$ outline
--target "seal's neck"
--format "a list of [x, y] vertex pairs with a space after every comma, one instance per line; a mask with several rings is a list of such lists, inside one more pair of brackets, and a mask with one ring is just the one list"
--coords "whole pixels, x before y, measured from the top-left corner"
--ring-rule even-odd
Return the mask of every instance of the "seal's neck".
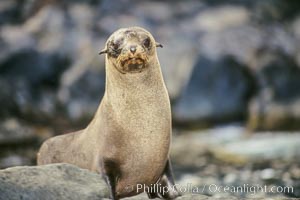
[[[171, 114], [169, 97], [165, 86], [159, 63], [156, 57], [153, 56], [154, 60], [149, 60], [150, 65], [142, 73], [127, 74], [122, 74], [110, 63], [106, 63], [106, 89], [103, 98], [94, 118], [89, 127], [96, 131], [93, 127], [98, 125], [102, 126], [101, 123], [111, 123], [110, 119], [113, 118], [115, 123], [123, 124], [124, 123], [128, 123], [125, 127], [135, 127], [131, 129], [141, 133], [141, 129], [136, 127], [136, 123], [142, 128], [149, 125], [159, 128], [156, 123], [169, 127], [171, 118]], [[160, 118], [167, 120], [167, 123], [158, 123]]]
[[[121, 99], [128, 98], [132, 99], [139, 98], [144, 98], [147, 96], [152, 95], [157, 92], [166, 92], [164, 83], [161, 71], [159, 62], [156, 56], [153, 56], [153, 60], [149, 60], [150, 65], [146, 69], [140, 73], [130, 73], [122, 74], [114, 67], [112, 63], [107, 63], [110, 61], [106, 58], [106, 87], [105, 96], [110, 102], [114, 102], [115, 100], [120, 101]], [[110, 69], [107, 68], [110, 67]]]

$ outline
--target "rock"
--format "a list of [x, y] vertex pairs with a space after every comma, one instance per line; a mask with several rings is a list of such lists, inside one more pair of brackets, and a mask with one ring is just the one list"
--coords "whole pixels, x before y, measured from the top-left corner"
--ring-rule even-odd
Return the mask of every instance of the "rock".
[[275, 171], [271, 168], [267, 168], [269, 169], [265, 169], [261, 171], [261, 177], [262, 179], [268, 181], [266, 180], [274, 179], [276, 174]]
[[223, 29], [219, 31], [213, 31], [205, 30], [201, 31], [204, 32], [198, 41], [199, 49], [201, 55], [210, 59], [216, 60], [229, 55], [239, 62], [243, 63], [244, 65], [249, 66], [253, 65], [252, 62], [254, 62], [256, 58], [253, 55], [260, 47], [266, 43], [264, 39], [265, 36], [263, 30], [248, 24], [242, 24], [238, 26], [228, 27], [223, 27]]
[[57, 55], [52, 55], [42, 54], [34, 50], [29, 50], [27, 51], [23, 51], [13, 54], [6, 60], [0, 63], [0, 84], [3, 89], [1, 92], [1, 96], [0, 100], [4, 108], [0, 115], [3, 117], [9, 117], [18, 116], [36, 122], [44, 122], [50, 119], [53, 119], [57, 111], [56, 108], [56, 102], [55, 91], [58, 87], [61, 74], [64, 69], [68, 67], [68, 61], [65, 60]]
[[225, 185], [226, 184], [234, 184], [232, 183], [236, 182], [237, 178], [237, 174], [233, 173], [231, 173], [227, 174], [224, 178]]
[[[1, 118], [11, 116], [12, 112], [13, 113], [17, 114], [19, 109], [17, 105], [18, 105], [17, 101], [15, 100], [20, 99], [22, 99], [23, 96], [19, 96], [19, 98], [17, 98], [18, 91], [26, 96], [28, 90], [23, 91], [23, 93], [18, 89], [23, 87], [20, 84], [19, 86], [21, 87], [15, 87], [11, 84], [9, 83], [5, 80], [1, 80], [1, 77], [0, 79], [0, 88], [1, 86], [0, 95], [0, 104], [4, 106], [2, 108], [0, 114]], [[24, 85], [23, 85], [23, 86], [27, 87]]]
[[291, 176], [292, 178], [297, 179], [299, 180], [300, 178], [300, 167], [299, 169], [296, 165], [292, 165], [294, 166], [291, 166]]
[[[61, 85], [58, 95], [63, 108], [64, 106], [67, 112], [68, 118], [74, 121], [79, 121], [85, 119], [89, 119], [93, 116], [96, 111], [100, 101], [104, 93], [105, 85], [105, 76], [104, 71], [94, 70], [86, 70], [83, 74], [76, 77], [70, 85], [66, 83]], [[68, 79], [73, 79], [67, 76], [74, 76], [73, 72], [70, 71], [69, 73], [64, 73], [65, 81]]]
[[[185, 131], [179, 136], [174, 137], [172, 145], [171, 155], [175, 163], [181, 165], [188, 165], [200, 167], [207, 165], [208, 160], [203, 160], [203, 156], [210, 152], [212, 156], [225, 162], [239, 164], [251, 161], [265, 159], [281, 159], [292, 160], [300, 155], [300, 151], [298, 147], [300, 143], [300, 133], [296, 132], [288, 133], [290, 132], [280, 132], [273, 134], [266, 132], [261, 132], [245, 137], [246, 129], [238, 126], [225, 126], [209, 130], [197, 131]], [[188, 155], [190, 156], [183, 156]]]
[[0, 169], [8, 167], [24, 165], [32, 165], [36, 163], [36, 154], [37, 150], [40, 146], [41, 142], [53, 135], [53, 131], [48, 128], [40, 126], [35, 126], [27, 124], [20, 120], [16, 118], [8, 118], [0, 121]]
[[256, 11], [256, 13], [254, 17], [261, 22], [265, 22], [264, 23], [272, 21], [278, 21], [282, 22], [287, 21], [294, 18], [297, 15], [300, 8], [299, 2], [296, 1], [298, 0], [292, 0], [288, 2], [287, 2], [283, 0], [271, 0], [261, 1], [257, 0], [259, 1], [251, 1], [249, 4], [250, 8], [251, 8]]
[[298, 147], [300, 143], [300, 137], [299, 133], [294, 133], [282, 132], [275, 135], [270, 136], [270, 133], [260, 133], [255, 135], [251, 137], [246, 140], [243, 140], [232, 142], [222, 145], [221, 152], [229, 152], [229, 153], [246, 157], [249, 159], [279, 159], [277, 158], [286, 159], [292, 159], [298, 157], [300, 154], [300, 150]]
[[27, 158], [17, 155], [11, 155], [9, 156], [4, 158], [0, 160], [0, 167], [1, 169], [14, 166], [28, 165], [31, 164], [30, 160]]
[[76, 24], [73, 25], [79, 29], [79, 30], [83, 31], [85, 31], [80, 29], [84, 29], [88, 30], [92, 28], [92, 23], [90, 23], [93, 19], [96, 12], [93, 9], [90, 5], [81, 3], [82, 4], [78, 3], [76, 4], [70, 5], [69, 12], [73, 20]]
[[63, 70], [68, 67], [67, 63], [64, 59], [59, 57], [56, 55], [52, 55], [42, 54], [33, 49], [29, 49], [19, 52], [15, 53], [15, 54], [8, 58], [0, 64], [0, 73], [1, 77], [12, 79], [22, 79], [29, 82], [28, 83], [32, 86], [36, 87], [37, 85], [41, 85], [45, 84], [54, 87], [58, 85], [59, 76]]
[[[220, 127], [209, 130], [205, 130], [199, 131], [200, 130], [188, 131], [182, 131], [180, 135], [174, 137], [172, 141], [171, 152], [172, 161], [173, 161], [175, 165], [183, 166], [188, 168], [192, 166], [201, 169], [205, 166], [208, 166], [211, 161], [211, 157], [218, 156], [215, 152], [216, 150], [228, 143], [232, 143], [237, 142], [242, 140], [244, 136], [245, 128], [234, 125], [230, 126]], [[224, 152], [224, 155], [218, 157], [215, 159], [219, 159], [225, 162], [233, 163], [238, 165], [241, 164], [245, 164], [245, 158], [235, 154], [231, 156], [228, 152], [225, 156], [226, 151], [225, 153], [222, 148], [218, 152], [222, 153], [220, 152]], [[212, 172], [206, 171], [211, 174]]]
[[[158, 42], [162, 43], [164, 47], [161, 49], [157, 49], [159, 59], [164, 77], [165, 82], [168, 89], [169, 97], [170, 95], [171, 100], [176, 100], [180, 94], [182, 90], [187, 83], [189, 79], [193, 69], [193, 67], [197, 60], [198, 53], [197, 46], [194, 41], [192, 37], [187, 37], [183, 31], [177, 31], [176, 27], [170, 26], [159, 27], [154, 36]], [[177, 48], [179, 43], [181, 48]]]
[[70, 30], [71, 26], [68, 26], [68, 21], [63, 11], [59, 7], [50, 5], [45, 7], [41, 10], [35, 15], [31, 16], [23, 25], [23, 29], [33, 35], [36, 40], [36, 48], [39, 52], [48, 53], [58, 53], [58, 54], [70, 57], [74, 51], [74, 43], [77, 43], [72, 36], [75, 34], [70, 34], [68, 30]]
[[292, 26], [293, 32], [297, 39], [299, 39], [300, 37], [300, 17], [297, 17], [293, 23]]
[[0, 125], [0, 147], [7, 147], [15, 145], [33, 144], [38, 142], [39, 138], [35, 133], [37, 132], [32, 128], [23, 124], [21, 124], [18, 120], [11, 118], [12, 119], [7, 119], [1, 122]]
[[108, 193], [106, 185], [101, 176], [93, 173], [86, 170], [80, 169], [74, 166], [65, 164], [56, 164], [54, 165], [31, 167], [17, 167], [5, 169], [0, 171], [0, 186], [1, 200], [9, 199], [13, 200], [28, 199], [34, 200], [43, 199], [91, 199], [99, 199], [108, 197]]
[[[291, 19], [297, 15], [299, 10], [299, 4], [297, 0], [292, 0], [288, 2], [283, 0], [266, 0], [264, 1], [254, 0], [252, 1], [235, 1], [233, 4], [242, 6], [246, 7], [254, 12], [254, 16], [253, 17], [260, 22], [266, 23], [272, 21], [277, 21], [277, 20], [281, 22], [284, 21]], [[206, 3], [210, 6], [224, 6], [228, 5], [228, 1], [224, 0], [213, 1], [209, 0], [205, 0]]]
[[[152, 27], [148, 24], [147, 24], [143, 18], [139, 18], [134, 16], [127, 15], [122, 13], [117, 13], [114, 17], [114, 19], [107, 15], [101, 16], [98, 23], [97, 22], [97, 27], [100, 31], [101, 30], [105, 31], [105, 38], [108, 38], [110, 35], [112, 33], [121, 27], [141, 26], [147, 29], [149, 29]], [[119, 7], [121, 5], [120, 3]], [[102, 15], [104, 14], [102, 13], [101, 13]], [[115, 12], [117, 11], [112, 11]]]
[[[52, 121], [56, 125], [56, 119], [60, 118], [64, 118], [68, 125], [73, 120], [80, 120], [87, 117], [82, 115], [87, 115], [89, 119], [94, 113], [103, 91], [102, 87], [104, 82], [104, 78], [96, 77], [99, 73], [93, 74], [94, 72], [85, 73], [95, 66], [103, 70], [104, 64], [104, 57], [101, 57], [99, 62], [94, 59], [104, 41], [98, 38], [92, 38], [90, 21], [93, 16], [92, 7], [79, 4], [70, 6], [69, 12], [70, 16], [68, 18], [59, 6], [44, 6], [37, 14], [32, 16], [21, 27], [8, 27], [1, 30], [1, 35], [6, 45], [3, 52], [10, 52], [4, 54], [3, 59], [0, 55], [0, 79], [3, 79], [3, 85], [10, 88], [4, 91], [0, 101], [4, 103], [6, 109], [0, 115], [7, 116], [11, 116], [11, 113], [17, 113], [19, 117], [25, 118], [30, 121], [41, 123]], [[77, 93], [72, 102], [69, 99], [62, 101], [61, 93], [73, 94], [75, 90], [75, 82], [79, 80], [90, 84], [85, 86], [84, 95]], [[98, 90], [100, 91], [92, 101], [89, 96], [95, 97], [94, 92]], [[85, 74], [91, 79], [88, 81], [83, 81]], [[68, 91], [73, 83], [72, 92]], [[87, 98], [76, 99], [85, 95]], [[100, 90], [98, 84], [100, 79]], [[71, 70], [72, 77], [69, 75]], [[92, 88], [87, 91], [86, 88]], [[88, 110], [85, 108], [91, 106]]]
[[17, 26], [6, 25], [6, 26], [1, 27], [0, 34], [1, 47], [0, 48], [1, 55], [0, 56], [0, 63], [1, 63], [10, 58], [13, 54], [22, 53], [22, 51], [26, 51], [24, 53], [29, 50], [34, 48], [35, 42], [34, 36], [29, 33], [31, 32], [26, 31], [23, 27]]
[[[107, 186], [101, 175], [89, 171], [84, 169], [81, 169], [75, 166], [67, 164], [51, 164], [51, 165], [28, 167], [29, 166], [20, 167], [16, 167], [0, 170], [0, 200], [4, 200], [8, 199], [13, 200], [38, 200], [43, 199], [47, 200], [56, 199], [72, 199], [76, 200], [87, 199], [104, 199], [109, 197]], [[199, 194], [186, 194], [178, 199], [212, 200], [215, 199]], [[137, 196], [125, 199], [131, 199], [136, 200], [143, 199], [147, 199], [146, 194], [142, 194]]]
[[3, 0], [5, 1], [2, 1], [2, 3], [0, 7], [0, 25], [5, 24], [3, 23], [7, 23], [11, 22], [10, 23], [14, 21], [14, 16], [15, 12], [16, 2], [11, 1], [7, 0]]
[[[293, 59], [279, 52], [276, 57], [272, 56], [266, 63], [257, 73], [259, 89], [258, 94], [251, 102], [249, 106], [249, 113], [248, 128], [251, 130], [295, 130], [299, 129], [300, 115], [300, 68]], [[263, 51], [262, 56], [265, 55]]]
[[182, 93], [173, 110], [173, 112], [175, 123], [184, 124], [189, 124], [193, 126], [198, 126], [206, 123], [210, 124], [215, 122], [238, 121], [246, 117], [247, 112], [247, 104], [253, 92], [253, 87], [254, 81], [250, 73], [245, 66], [242, 66], [233, 59], [229, 57], [226, 57], [220, 60], [215, 61], [200, 57], [194, 68], [190, 81]]
[[249, 12], [245, 7], [239, 6], [224, 6], [222, 7], [214, 8], [210, 8], [205, 11], [201, 12], [198, 13], [195, 17], [192, 22], [194, 26], [193, 27], [195, 31], [216, 32], [233, 27], [234, 27], [248, 23], [250, 16]]
[[21, 2], [7, 0], [3, 0], [0, 4], [0, 26], [3, 24], [17, 24], [22, 22], [24, 18], [25, 10], [24, 5], [26, 4], [26, 0]]
[[142, 18], [146, 16], [147, 20], [151, 21], [151, 23], [156, 23], [158, 24], [166, 22], [172, 18], [173, 14], [173, 9], [170, 9], [170, 6], [164, 2], [148, 1], [146, 1], [142, 4], [138, 4], [135, 6], [131, 7], [131, 9], [134, 8], [135, 15], [139, 18], [140, 17]]

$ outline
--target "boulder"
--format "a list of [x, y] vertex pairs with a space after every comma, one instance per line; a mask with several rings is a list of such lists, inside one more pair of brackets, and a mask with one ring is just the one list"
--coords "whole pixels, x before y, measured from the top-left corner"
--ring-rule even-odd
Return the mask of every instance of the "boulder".
[[[84, 169], [81, 169], [75, 166], [67, 164], [50, 164], [52, 165], [36, 166], [31, 167], [27, 166], [8, 168], [0, 171], [0, 200], [38, 200], [42, 199], [47, 200], [62, 199], [60, 200], [68, 199], [77, 200], [88, 199], [92, 200], [97, 199], [108, 199], [109, 193], [106, 184], [101, 175], [89, 171]], [[213, 200], [214, 198], [198, 194], [185, 194], [177, 200], [188, 200], [192, 199], [197, 200]], [[140, 200], [148, 199], [145, 193], [132, 197], [124, 199]]]
[[253, 99], [249, 105], [248, 129], [253, 130], [299, 130], [300, 126], [300, 68], [293, 58], [279, 52], [273, 54], [274, 55], [266, 64], [257, 70], [256, 75], [259, 88], [257, 96]]
[[43, 199], [47, 200], [58, 199], [72, 199], [76, 200], [87, 199], [101, 199], [108, 196], [108, 191], [104, 182], [101, 176], [93, 173], [86, 170], [80, 169], [74, 166], [65, 164], [57, 164], [53, 165], [32, 167], [15, 167], [6, 169], [0, 171], [0, 199], [3, 200], [7, 199], [14, 200], [36, 200]]
[[31, 165], [35, 163], [36, 159], [36, 153], [41, 144], [41, 142], [52, 135], [52, 131], [48, 128], [39, 126], [39, 127], [23, 123], [25, 122], [20, 120], [16, 118], [8, 118], [0, 121], [0, 150], [1, 154], [0, 159], [0, 169], [14, 166], [23, 165]]
[[201, 57], [200, 57], [194, 68], [189, 82], [183, 91], [181, 96], [175, 105], [173, 111], [175, 123], [182, 124], [190, 124], [193, 126], [197, 126], [203, 124], [209, 124], [217, 122], [235, 121], [239, 121], [245, 117], [247, 113], [247, 104], [254, 90], [253, 86], [255, 83], [248, 69], [244, 66], [240, 64], [230, 57], [225, 57], [222, 59], [216, 61]]
[[13, 117], [17, 116], [21, 118], [25, 118], [30, 121], [40, 122], [44, 122], [50, 119], [53, 119], [57, 111], [56, 108], [56, 101], [55, 92], [58, 87], [61, 74], [68, 65], [68, 61], [57, 55], [42, 54], [33, 49], [27, 49], [29, 50], [14, 53], [2, 62], [0, 62], [0, 85], [2, 89], [0, 101], [4, 109], [0, 114], [1, 117]]

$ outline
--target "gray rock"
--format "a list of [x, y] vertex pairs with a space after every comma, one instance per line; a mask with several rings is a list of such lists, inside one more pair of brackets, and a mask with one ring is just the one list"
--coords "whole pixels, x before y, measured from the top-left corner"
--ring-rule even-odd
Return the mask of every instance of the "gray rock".
[[13, 53], [6, 59], [2, 62], [0, 62], [0, 84], [2, 88], [0, 101], [4, 108], [0, 115], [7, 117], [18, 116], [26, 117], [28, 119], [32, 119], [35, 121], [42, 121], [46, 119], [52, 118], [56, 111], [55, 106], [55, 91], [59, 84], [59, 79], [61, 74], [68, 66], [68, 61], [58, 55], [42, 54], [33, 49], [25, 50]]
[[208, 8], [202, 12], [198, 12], [197, 14], [192, 21], [193, 25], [194, 31], [215, 32], [221, 31], [224, 29], [232, 28], [248, 23], [250, 16], [249, 12], [245, 7], [232, 5], [231, 6], [227, 5], [229, 6], [225, 6], [213, 8]]
[[141, 17], [142, 18], [146, 16], [150, 22], [151, 21], [153, 23], [162, 23], [166, 22], [172, 18], [173, 12], [169, 5], [164, 2], [148, 1], [146, 1], [142, 4], [138, 4], [135, 6], [131, 7], [131, 9], [134, 8], [133, 11], [137, 17]]
[[[70, 5], [68, 12], [68, 18], [59, 6], [45, 6], [38, 11], [36, 15], [32, 15], [22, 26], [8, 26], [0, 30], [0, 41], [3, 41], [4, 45], [0, 47], [0, 52], [3, 52], [0, 57], [0, 86], [4, 89], [0, 92], [1, 96], [0, 101], [4, 107], [4, 112], [0, 113], [5, 117], [10, 116], [16, 113], [20, 117], [33, 121], [41, 123], [50, 122], [55, 122], [60, 117], [65, 118], [67, 122], [89, 118], [93, 115], [103, 93], [104, 78], [99, 70], [89, 71], [93, 67], [103, 69], [104, 65], [104, 58], [102, 55], [99, 60], [95, 58], [104, 43], [101, 37], [93, 36], [91, 32], [92, 26], [90, 22], [94, 16], [93, 7], [83, 4]], [[86, 85], [82, 84], [83, 81]]]
[[42, 54], [33, 49], [28, 49], [15, 53], [2, 62], [0, 64], [0, 73], [1, 77], [5, 77], [5, 78], [13, 80], [20, 79], [28, 82], [31, 87], [35, 87], [43, 84], [52, 86], [58, 85], [59, 76], [64, 69], [68, 68], [67, 61], [62, 58], [58, 57], [60, 56], [54, 55]]
[[[74, 121], [79, 121], [85, 118], [91, 118], [94, 114], [104, 93], [105, 85], [105, 76], [104, 71], [91, 70], [87, 70], [75, 80], [72, 84], [68, 85], [62, 85], [58, 93], [60, 102], [62, 105], [62, 107], [65, 107], [68, 114], [68, 118]], [[65, 74], [65, 80], [71, 78], [66, 76], [72, 76], [72, 72]]]
[[[257, 76], [259, 88], [258, 94], [255, 99], [253, 99], [249, 106], [249, 116], [248, 127], [252, 130], [299, 130], [300, 114], [300, 69], [296, 62], [291, 57], [279, 52], [275, 52], [270, 58], [266, 58], [266, 64], [257, 71]], [[262, 52], [260, 57], [268, 57], [268, 53]]]
[[3, 147], [13, 145], [18, 145], [31, 144], [37, 142], [39, 138], [38, 137], [35, 133], [36, 133], [34, 129], [33, 128], [20, 123], [18, 120], [11, 118], [12, 119], [7, 119], [1, 122], [0, 125], [0, 146]]
[[[177, 99], [183, 89], [189, 80], [198, 56], [197, 44], [193, 41], [193, 37], [186, 37], [186, 34], [184, 32], [176, 30], [178, 28], [171, 26], [165, 26], [157, 29], [154, 37], [155, 37], [158, 42], [162, 43], [164, 47], [162, 49], [158, 48], [157, 51], [162, 70], [164, 77], [165, 82], [171, 99], [173, 100]], [[180, 48], [178, 48], [178, 44], [180, 44]]]
[[1, 5], [0, 8], [0, 25], [6, 23], [10, 23], [14, 21], [15, 20], [15, 16], [14, 16], [16, 11], [18, 11], [14, 8], [16, 8], [16, 2], [11, 1], [7, 0], [3, 0]]
[[279, 158], [284, 159], [292, 159], [298, 157], [300, 154], [299, 143], [300, 145], [300, 137], [299, 133], [292, 133], [282, 132], [271, 136], [270, 133], [261, 133], [257, 134], [250, 138], [238, 141], [230, 142], [222, 146], [221, 151], [229, 153], [235, 155], [239, 155], [247, 158], [248, 159], [279, 159]]
[[25, 157], [23, 157], [19, 155], [10, 155], [2, 159], [0, 159], [0, 167], [1, 169], [14, 166], [29, 165], [31, 163], [29, 159]]
[[184, 124], [194, 123], [191, 125], [196, 126], [202, 123], [210, 123], [226, 121], [240, 120], [247, 115], [247, 104], [253, 92], [253, 88], [254, 81], [246, 67], [241, 65], [228, 56], [220, 60], [215, 61], [200, 57], [194, 68], [191, 78], [187, 86], [178, 101], [177, 101], [173, 111], [174, 117], [177, 123]]
[[[93, 173], [87, 170], [81, 169], [75, 166], [67, 164], [51, 164], [51, 165], [28, 167], [28, 166], [8, 168], [4, 170], [0, 170], [0, 200], [38, 200], [42, 199], [47, 200], [62, 199], [60, 200], [69, 199], [75, 200], [90, 199], [108, 199], [108, 189], [105, 182], [99, 174]], [[200, 200], [211, 200], [215, 199], [203, 195], [195, 194], [186, 194], [178, 199], [179, 200], [191, 199]], [[136, 200], [143, 199], [147, 199], [146, 194], [142, 194], [137, 196], [125, 199], [131, 199]]]
[[147, 24], [143, 18], [133, 17], [135, 16], [129, 16], [122, 13], [118, 13], [112, 18], [113, 17], [106, 15], [100, 17], [98, 24], [97, 22], [97, 26], [100, 30], [104, 30], [106, 33], [106, 38], [108, 38], [109, 37], [111, 33], [122, 27], [140, 26], [150, 30], [151, 26], [148, 24]]
[[30, 49], [34, 48], [35, 41], [33, 35], [29, 34], [31, 33], [22, 27], [18, 26], [7, 26], [9, 25], [1, 27], [0, 34], [0, 40], [1, 44], [0, 51], [1, 52], [0, 57], [0, 62], [2, 62], [10, 57], [11, 55], [21, 51], [26, 51], [26, 49]]
[[184, 166], [195, 166], [201, 168], [209, 164], [209, 160], [206, 160], [204, 155], [213, 150], [217, 147], [223, 146], [225, 144], [233, 142], [242, 140], [245, 129], [241, 127], [237, 126], [228, 126], [224, 127], [215, 128], [210, 130], [194, 131], [183, 131], [179, 136], [175, 136], [172, 141], [171, 152], [172, 161], [176, 164]]
[[275, 178], [276, 173], [274, 169], [270, 168], [268, 168], [261, 171], [261, 178], [264, 180], [269, 180]]
[[295, 0], [289, 2], [282, 0], [269, 0], [261, 1], [257, 0], [259, 1], [249, 1], [248, 4], [251, 8], [256, 9], [255, 19], [265, 23], [268, 22], [275, 20], [277, 21], [277, 20], [282, 22], [287, 20], [292, 19], [299, 13], [299, 7], [300, 9], [299, 3]]
[[293, 23], [292, 26], [294, 35], [295, 35], [298, 40], [300, 39], [300, 17], [297, 17]]
[[0, 160], [0, 169], [15, 166], [27, 165], [31, 165], [35, 163], [36, 157], [36, 151], [39, 146], [41, 141], [48, 137], [53, 133], [48, 128], [42, 127], [37, 128], [31, 125], [25, 124], [16, 118], [7, 118], [0, 122], [0, 153], [1, 151]]
[[0, 199], [3, 200], [9, 199], [14, 200], [38, 200], [43, 199], [47, 200], [58, 199], [72, 199], [76, 200], [87, 199], [100, 199], [108, 196], [106, 185], [101, 176], [93, 173], [86, 170], [80, 169], [74, 166], [65, 164], [56, 164], [54, 165], [31, 167], [17, 167], [5, 169], [0, 171]]
[[201, 156], [207, 151], [212, 153], [220, 160], [236, 163], [240, 162], [245, 163], [250, 160], [277, 159], [281, 159], [292, 160], [300, 156], [300, 150], [298, 147], [300, 143], [300, 132], [279, 132], [275, 134], [268, 132], [259, 132], [256, 134], [246, 136], [247, 130], [238, 126], [223, 126], [225, 127], [220, 127], [209, 130], [197, 131], [185, 131], [181, 136], [174, 137], [173, 141], [171, 154], [175, 162], [181, 165], [191, 165], [200, 167], [204, 165], [197, 166], [202, 163]]
[[200, 48], [199, 50], [202, 55], [210, 59], [214, 59], [215, 60], [220, 59], [224, 56], [231, 55], [236, 60], [248, 66], [254, 65], [251, 63], [254, 62], [256, 58], [253, 55], [261, 46], [265, 44], [265, 36], [263, 30], [253, 26], [246, 24], [242, 24], [238, 26], [228, 27], [223, 27], [223, 29], [216, 31], [203, 30], [203, 35], [199, 39], [198, 44]]

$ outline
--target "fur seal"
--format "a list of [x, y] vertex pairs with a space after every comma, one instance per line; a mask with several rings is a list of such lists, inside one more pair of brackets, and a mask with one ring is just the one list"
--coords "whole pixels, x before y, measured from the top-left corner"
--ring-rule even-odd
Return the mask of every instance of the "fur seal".
[[[149, 198], [156, 198], [173, 199], [180, 195], [174, 183], [169, 156], [169, 152], [171, 136], [171, 111], [169, 97], [164, 82], [155, 47], [162, 46], [156, 43], [152, 35], [141, 27], [120, 28], [110, 36], [106, 43], [106, 47], [98, 54], [106, 54], [105, 62], [106, 68], [106, 84], [105, 93], [93, 119], [85, 129], [75, 132], [50, 138], [42, 144], [37, 161], [38, 165], [63, 162], [73, 164], [102, 174], [110, 190], [111, 198], [116, 199], [135, 195], [145, 190], [138, 191], [138, 185], [142, 184], [148, 188], [147, 193]], [[168, 186], [170, 190], [166, 192], [156, 188], [157, 184], [160, 188]]]

